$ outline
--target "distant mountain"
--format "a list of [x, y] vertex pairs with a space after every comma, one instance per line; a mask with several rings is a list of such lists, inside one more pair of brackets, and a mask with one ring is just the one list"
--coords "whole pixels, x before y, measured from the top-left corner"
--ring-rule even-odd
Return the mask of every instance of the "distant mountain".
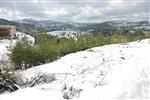
[[127, 31], [132, 31], [130, 30], [135, 31], [149, 31], [150, 29], [150, 22], [148, 20], [140, 21], [129, 21], [123, 20], [125, 21], [114, 21], [108, 22], [110, 26], [111, 25], [114, 26], [116, 28], [121, 28]]
[[34, 26], [30, 24], [24, 23], [20, 23], [12, 21], [8, 21], [8, 20], [0, 18], [0, 25], [15, 25], [17, 29], [17, 31], [24, 31], [22, 32], [32, 31]]
[[72, 24], [68, 23], [61, 22], [57, 21], [45, 20], [37, 21], [39, 20], [27, 19], [24, 19], [15, 21], [16, 22], [24, 24], [28, 24], [34, 26], [33, 29], [39, 31], [50, 31], [65, 30], [79, 30], [79, 28]]
[[4, 19], [0, 19], [0, 25], [15, 25], [19, 31], [28, 32], [43, 32], [60, 31], [88, 31], [99, 32], [105, 34], [105, 35], [108, 34], [108, 35], [112, 33], [113, 30], [122, 28], [124, 32], [128, 34], [130, 33], [139, 32], [143, 32], [150, 31], [150, 22], [148, 20], [140, 21], [132, 21], [124, 20], [108, 21], [100, 23], [79, 23], [67, 22], [63, 22], [48, 20], [42, 20], [26, 19], [10, 21]]

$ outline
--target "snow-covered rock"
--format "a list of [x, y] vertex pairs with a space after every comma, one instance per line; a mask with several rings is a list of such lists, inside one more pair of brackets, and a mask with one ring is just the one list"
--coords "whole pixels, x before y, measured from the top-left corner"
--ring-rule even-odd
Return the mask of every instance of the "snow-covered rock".
[[[0, 100], [18, 100], [22, 99], [25, 100], [29, 99], [44, 100], [64, 100], [64, 94], [70, 95], [74, 90], [75, 92], [74, 96], [73, 94], [72, 100], [104, 100], [106, 99], [111, 100], [126, 99], [146, 100], [150, 99], [149, 95], [150, 93], [149, 89], [150, 83], [149, 69], [150, 65], [149, 59], [150, 57], [150, 39], [143, 39], [145, 40], [122, 44], [118, 44], [106, 45], [101, 47], [97, 47], [75, 53], [69, 54], [54, 62], [47, 64], [34, 67], [24, 71], [19, 72], [26, 78], [30, 79], [40, 73], [52, 73], [56, 75], [56, 80], [52, 83], [40, 85], [30, 88], [21, 89], [15, 92], [6, 94], [0, 95]], [[79, 92], [75, 91], [76, 90], [82, 90]]]

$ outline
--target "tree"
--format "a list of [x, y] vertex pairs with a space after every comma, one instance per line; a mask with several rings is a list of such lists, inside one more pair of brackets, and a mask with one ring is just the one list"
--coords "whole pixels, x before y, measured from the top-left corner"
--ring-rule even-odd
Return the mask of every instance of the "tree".
[[128, 42], [128, 36], [125, 34], [124, 33], [122, 29], [118, 29], [118, 30], [113, 31], [111, 38], [111, 43], [119, 43]]
[[25, 68], [25, 69], [30, 67], [34, 65], [38, 65], [39, 64], [38, 59], [39, 61], [40, 56], [38, 52], [38, 48], [32, 45], [28, 42], [25, 40], [23, 41], [19, 40], [21, 41], [17, 41], [17, 43], [13, 46], [8, 47], [8, 50], [11, 52], [8, 54], [10, 59], [14, 64], [14, 69], [21, 69]]

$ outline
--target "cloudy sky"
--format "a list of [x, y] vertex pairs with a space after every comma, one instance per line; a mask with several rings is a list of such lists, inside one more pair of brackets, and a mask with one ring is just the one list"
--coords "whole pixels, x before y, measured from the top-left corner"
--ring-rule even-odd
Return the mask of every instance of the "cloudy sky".
[[28, 18], [32, 18], [42, 20], [44, 19], [62, 21], [81, 22], [99, 22], [111, 20], [138, 20], [149, 19], [150, 13], [150, 1], [148, 0], [0, 0], [0, 17], [5, 19], [14, 20]]

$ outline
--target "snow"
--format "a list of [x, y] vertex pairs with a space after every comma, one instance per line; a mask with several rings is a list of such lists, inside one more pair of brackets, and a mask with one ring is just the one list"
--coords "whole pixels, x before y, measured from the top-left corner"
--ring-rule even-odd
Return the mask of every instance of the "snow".
[[9, 45], [12, 45], [16, 43], [16, 40], [12, 40], [2, 39], [4, 40], [0, 40], [0, 60], [4, 60], [8, 59], [7, 54], [8, 53], [7, 48]]
[[[61, 38], [62, 37], [71, 38], [75, 38], [79, 36], [87, 34], [87, 32], [73, 31], [50, 31], [52, 32], [48, 32], [46, 33], [53, 36], [57, 36]], [[89, 32], [88, 34], [90, 34]]]
[[35, 38], [27, 34], [21, 32], [17, 32], [16, 35], [19, 39], [23, 39], [25, 36], [28, 40], [28, 41], [34, 44], [35, 42]]
[[76, 31], [50, 31], [52, 32], [48, 32], [47, 34], [51, 34], [49, 35], [64, 37], [62, 36], [67, 37], [67, 35], [69, 36], [73, 35], [77, 33]]
[[[0, 39], [0, 60], [8, 60], [7, 52], [8, 53], [7, 47], [11, 45], [14, 45], [16, 43], [17, 39], [10, 40], [6, 39], [2, 39], [1, 41]], [[18, 38], [20, 40], [25, 37], [27, 37], [28, 41], [33, 44], [35, 43], [35, 41], [34, 37], [31, 36], [21, 32], [16, 32], [16, 35]]]
[[24, 78], [30, 79], [40, 73], [45, 73], [43, 74], [49, 73], [56, 74], [56, 80], [51, 83], [38, 85], [34, 87], [21, 89], [15, 92], [6, 94], [0, 95], [0, 100], [18, 100], [22, 99], [24, 100], [31, 99], [42, 100], [40, 99], [47, 100], [64, 100], [63, 93], [62, 89], [65, 83], [68, 87], [72, 86], [82, 90], [79, 97], [75, 97], [71, 100], [106, 100], [104, 99], [113, 100], [119, 100], [123, 99], [128, 100], [134, 99], [135, 100], [146, 100], [150, 99], [150, 95], [149, 88], [150, 84], [149, 79], [150, 78], [149, 73], [150, 61], [149, 63], [150, 54], [149, 49], [150, 51], [150, 39], [145, 39], [141, 41], [130, 42], [132, 43], [117, 44], [107, 45], [101, 47], [97, 47], [75, 53], [69, 54], [65, 56], [54, 62], [38, 66], [28, 69], [24, 71], [18, 71]]

